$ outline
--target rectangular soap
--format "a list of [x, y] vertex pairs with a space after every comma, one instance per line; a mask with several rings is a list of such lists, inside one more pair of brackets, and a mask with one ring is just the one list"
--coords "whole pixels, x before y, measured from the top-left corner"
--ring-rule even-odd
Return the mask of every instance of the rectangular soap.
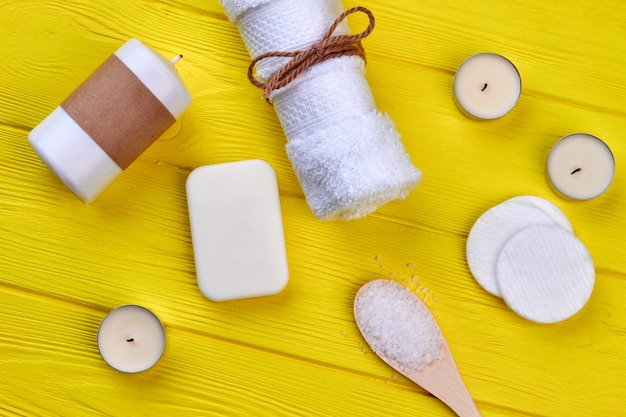
[[248, 160], [200, 167], [192, 171], [187, 180], [186, 188], [197, 279], [200, 291], [210, 300], [220, 301], [270, 295], [280, 292], [288, 282], [288, 269], [280, 203], [275, 172], [269, 164], [260, 160]]

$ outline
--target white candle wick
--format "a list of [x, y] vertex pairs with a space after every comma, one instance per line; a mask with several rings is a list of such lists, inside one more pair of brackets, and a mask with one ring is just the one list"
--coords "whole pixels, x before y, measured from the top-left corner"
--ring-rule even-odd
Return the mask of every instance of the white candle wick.
[[172, 65], [174, 65], [178, 63], [183, 57], [183, 55], [181, 54], [173, 57], [170, 61]]

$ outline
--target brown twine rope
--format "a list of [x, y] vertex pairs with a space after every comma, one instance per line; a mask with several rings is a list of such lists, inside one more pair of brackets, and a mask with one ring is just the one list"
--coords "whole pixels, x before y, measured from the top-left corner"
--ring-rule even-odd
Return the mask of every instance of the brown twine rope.
[[[373, 31], [375, 23], [374, 16], [370, 10], [360, 5], [347, 10], [337, 17], [323, 36], [319, 41], [306, 50], [289, 52], [271, 51], [261, 54], [252, 60], [248, 69], [248, 78], [252, 84], [265, 90], [262, 97], [269, 103], [269, 97], [272, 91], [286, 86], [304, 71], [313, 65], [335, 57], [358, 55], [365, 59], [365, 52], [361, 44], [361, 40], [366, 37]], [[364, 12], [369, 17], [369, 25], [364, 31], [353, 35], [332, 35], [339, 24], [349, 15], [358, 12]], [[258, 80], [253, 73], [258, 62], [269, 57], [288, 57], [293, 58], [282, 67], [266, 82]]]

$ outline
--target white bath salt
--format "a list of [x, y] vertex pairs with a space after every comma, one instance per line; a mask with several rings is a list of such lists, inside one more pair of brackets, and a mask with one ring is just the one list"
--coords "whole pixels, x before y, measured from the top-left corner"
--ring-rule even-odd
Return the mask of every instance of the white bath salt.
[[355, 300], [355, 316], [359, 327], [364, 337], [374, 352], [383, 358], [393, 367], [404, 373], [419, 371], [433, 361], [441, 359], [440, 349], [443, 337], [439, 328], [427, 307], [407, 288], [402, 285], [390, 280], [379, 279], [370, 282], [361, 288]]

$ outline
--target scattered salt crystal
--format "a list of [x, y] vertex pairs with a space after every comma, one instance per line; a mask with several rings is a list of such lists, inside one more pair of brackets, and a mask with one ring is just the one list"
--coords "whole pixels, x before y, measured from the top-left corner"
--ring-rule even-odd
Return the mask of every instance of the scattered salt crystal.
[[419, 281], [419, 277], [417, 275], [413, 275], [412, 277], [412, 281], [414, 282], [418, 282]]
[[411, 269], [415, 268], [415, 265], [413, 263], [409, 263], [408, 262], [407, 267]]
[[355, 300], [355, 315], [358, 325], [371, 348], [378, 355], [385, 358], [391, 366], [404, 373], [418, 371], [422, 369], [436, 359], [441, 359], [440, 350], [442, 339], [441, 331], [425, 305], [406, 287], [393, 281], [379, 279], [366, 284], [359, 292]]

